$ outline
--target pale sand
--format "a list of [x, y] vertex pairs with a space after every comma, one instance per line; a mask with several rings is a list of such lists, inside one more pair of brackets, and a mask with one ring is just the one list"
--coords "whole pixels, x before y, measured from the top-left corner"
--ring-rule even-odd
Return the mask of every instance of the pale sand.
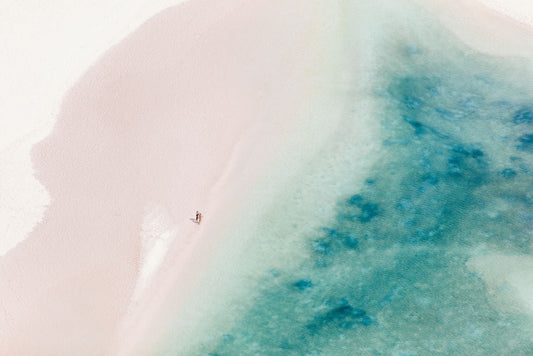
[[525, 255], [505, 255], [498, 253], [494, 253], [471, 258], [467, 264], [470, 269], [482, 277], [486, 284], [492, 300], [497, 307], [515, 311], [525, 311], [529, 314], [533, 315], [533, 256]]
[[533, 25], [533, 2], [526, 0], [477, 0], [486, 6], [519, 22], [529, 25]]
[[50, 198], [44, 187], [34, 178], [30, 156], [31, 147], [49, 134], [58, 114], [62, 99], [66, 92], [80, 77], [106, 50], [159, 11], [184, 0], [79, 0], [72, 2], [50, 0], [45, 3], [34, 0], [0, 1], [0, 78], [0, 186], [0, 236], [0, 257], [25, 238], [42, 217]]
[[[189, 220], [198, 207], [205, 215], [203, 224], [223, 230], [264, 165], [279, 152], [299, 121], [298, 110], [309, 98], [306, 76], [314, 77], [309, 71], [309, 58], [322, 59], [315, 46], [317, 7], [302, 0], [289, 3], [281, 1], [239, 1], [223, 2], [198, 0], [166, 11], [151, 20], [109, 52], [69, 91], [52, 134], [33, 148], [36, 176], [49, 192], [52, 202], [43, 219], [29, 237], [0, 259], [0, 297], [2, 308], [0, 354], [40, 354], [67, 355], [98, 354], [121, 351], [123, 339], [131, 334], [130, 327], [146, 320], [150, 323], [167, 291], [174, 286], [176, 276], [185, 272], [193, 250], [201, 250], [202, 260], [209, 254], [209, 238], [200, 239], [204, 226], [198, 226]], [[141, 236], [146, 207], [162, 207], [174, 235], [169, 257], [161, 267], [161, 278], [151, 282], [152, 292], [147, 296], [135, 291], [140, 264]], [[133, 332], [133, 338], [150, 336]]]
[[[505, 5], [496, 6], [497, 0], [455, 0], [451, 1], [445, 0], [412, 0], [427, 9], [440, 19], [441, 23], [467, 45], [478, 51], [491, 55], [507, 57], [533, 57], [533, 19], [521, 22], [514, 21], [507, 13], [531, 12], [533, 5], [523, 2], [510, 2]], [[504, 13], [497, 11], [498, 9], [506, 11]]]

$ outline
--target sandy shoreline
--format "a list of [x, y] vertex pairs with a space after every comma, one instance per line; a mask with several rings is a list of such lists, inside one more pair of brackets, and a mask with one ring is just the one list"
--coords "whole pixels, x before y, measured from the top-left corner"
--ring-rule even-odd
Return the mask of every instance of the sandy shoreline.
[[[217, 240], [231, 224], [255, 183], [284, 148], [291, 136], [299, 127], [303, 107], [312, 95], [311, 81], [307, 80], [322, 64], [306, 62], [322, 50], [317, 22], [322, 4], [303, 1], [233, 1], [195, 0], [161, 12], [105, 54], [67, 93], [52, 133], [33, 148], [35, 174], [52, 199], [41, 222], [27, 238], [0, 258], [0, 334], [0, 354], [141, 354], [152, 348], [160, 333], [153, 325], [162, 326], [171, 321], [164, 310], [176, 288], [183, 299], [192, 289]], [[478, 49], [501, 55], [531, 55], [532, 50], [524, 49], [523, 40], [529, 38], [531, 29], [477, 6], [458, 0], [451, 4], [435, 1], [436, 7], [449, 15], [444, 21], [462, 39], [476, 47], [477, 37], [489, 28], [496, 29], [500, 36], [494, 47]], [[204, 225], [198, 226], [190, 221], [196, 208], [205, 213]], [[139, 286], [139, 271], [149, 263], [151, 270]], [[460, 25], [457, 19], [475, 19], [476, 23]], [[149, 236], [143, 249], [142, 232]], [[21, 170], [27, 176], [33, 172]]]
[[[308, 89], [302, 86], [302, 71], [295, 67], [313, 46], [313, 7], [309, 7], [309, 16], [297, 15], [304, 3], [295, 2], [289, 6], [263, 1], [251, 5], [241, 1], [222, 4], [198, 0], [161, 13], [107, 53], [67, 94], [53, 132], [32, 150], [37, 179], [48, 189], [52, 202], [42, 221], [25, 241], [2, 257], [1, 296], [6, 313], [2, 323], [8, 337], [2, 339], [1, 351], [8, 354], [32, 354], [43, 349], [52, 354], [92, 354], [123, 353], [121, 345], [133, 331], [128, 327], [148, 318], [148, 326], [141, 325], [133, 334], [147, 336], [153, 316], [150, 312], [176, 283], [176, 276], [190, 269], [191, 251], [201, 249], [202, 262], [209, 249], [209, 239], [200, 241], [201, 232], [206, 228], [223, 228], [265, 163], [277, 153], [298, 119], [295, 110], [306, 101]], [[146, 205], [161, 206], [175, 233], [171, 238], [170, 257], [164, 260], [147, 296], [141, 291], [132, 307], [130, 299], [135, 290], [140, 264], [141, 234]], [[205, 217], [205, 228], [190, 221], [195, 209], [201, 209]]]

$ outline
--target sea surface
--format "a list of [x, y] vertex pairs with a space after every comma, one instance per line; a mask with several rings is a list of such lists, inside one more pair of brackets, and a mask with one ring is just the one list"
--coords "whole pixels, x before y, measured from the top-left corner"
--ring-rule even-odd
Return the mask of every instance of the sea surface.
[[[366, 49], [373, 52], [368, 95], [373, 104], [372, 118], [379, 129], [374, 157], [358, 157], [350, 147], [349, 127], [344, 131], [345, 157], [352, 161], [373, 159], [371, 166], [362, 173], [355, 164], [351, 172], [344, 159], [330, 158], [326, 150], [291, 182], [308, 181], [308, 176], [323, 177], [329, 172], [357, 177], [334, 180], [343, 187], [333, 189], [336, 193], [321, 195], [316, 193], [328, 187], [289, 185], [279, 199], [286, 199], [243, 223], [255, 225], [254, 229], [235, 229], [234, 235], [252, 230], [258, 249], [241, 250], [230, 258], [245, 262], [258, 257], [260, 262], [240, 273], [225, 276], [224, 269], [217, 272], [221, 281], [232, 280], [232, 286], [246, 292], [221, 295], [218, 309], [205, 315], [198, 332], [184, 344], [178, 337], [179, 327], [170, 331], [159, 354], [230, 355], [430, 355], [436, 354], [473, 355], [533, 355], [533, 321], [530, 311], [507, 291], [508, 299], [500, 298], [490, 289], [481, 273], [470, 266], [469, 261], [476, 257], [494, 254], [532, 257], [533, 200], [533, 79], [530, 59], [498, 58], [479, 53], [463, 44], [435, 20], [414, 10], [399, 13], [380, 29], [379, 35], [369, 34], [365, 43], [376, 41]], [[343, 125], [355, 124], [359, 118], [347, 112]], [[277, 251], [283, 254], [285, 262], [268, 259]], [[295, 209], [300, 211], [297, 224], [288, 217]], [[309, 215], [310, 225], [302, 224], [308, 210], [317, 213]], [[315, 199], [300, 199], [304, 194], [314, 195]], [[348, 21], [355, 13], [348, 11], [344, 15]], [[325, 219], [314, 219], [324, 210]]]

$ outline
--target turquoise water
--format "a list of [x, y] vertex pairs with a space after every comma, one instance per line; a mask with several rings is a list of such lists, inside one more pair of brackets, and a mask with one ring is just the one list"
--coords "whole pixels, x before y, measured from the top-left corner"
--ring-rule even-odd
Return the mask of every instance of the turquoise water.
[[[307, 258], [295, 268], [266, 268], [254, 281], [255, 296], [227, 328], [218, 326], [204, 331], [205, 338], [199, 341], [196, 354], [215, 355], [335, 355], [391, 354], [400, 355], [457, 354], [533, 354], [533, 324], [530, 317], [517, 308], [503, 308], [492, 301], [482, 277], [467, 268], [467, 261], [474, 256], [495, 252], [509, 254], [531, 255], [533, 219], [533, 94], [531, 73], [523, 71], [524, 60], [494, 58], [474, 52], [434, 25], [415, 37], [409, 32], [392, 34], [377, 51], [377, 74], [372, 89], [383, 136], [381, 158], [371, 169], [362, 187], [336, 201], [335, 217], [327, 224], [305, 235], [302, 242]], [[325, 202], [316, 201], [317, 209]]]

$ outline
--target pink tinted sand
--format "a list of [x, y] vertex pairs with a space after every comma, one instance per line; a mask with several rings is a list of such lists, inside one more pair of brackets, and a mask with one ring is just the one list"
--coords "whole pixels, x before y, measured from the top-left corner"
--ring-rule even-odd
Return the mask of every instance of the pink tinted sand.
[[[50, 193], [52, 202], [43, 219], [27, 239], [0, 260], [0, 355], [81, 355], [137, 353], [142, 342], [153, 343], [160, 331], [152, 325], [171, 311], [164, 310], [166, 299], [176, 289], [185, 291], [191, 287], [195, 274], [209, 254], [210, 246], [219, 236], [265, 164], [277, 154], [288, 133], [296, 126], [295, 113], [305, 100], [307, 93], [300, 63], [311, 55], [314, 6], [303, 0], [291, 1], [196, 0], [165, 11], [149, 21], [99, 60], [68, 93], [52, 134], [34, 148], [33, 159], [37, 177]], [[163, 206], [177, 227], [178, 234], [151, 285], [132, 307], [131, 300], [140, 266], [140, 234], [144, 211], [148, 203]], [[198, 227], [189, 220], [198, 208], [205, 213], [203, 225]]]
[[[522, 56], [529, 57], [533, 56], [532, 36], [533, 32], [533, 22], [518, 22], [493, 8], [486, 6], [482, 3], [495, 3], [499, 1], [491, 0], [474, 1], [470, 0], [413, 0], [434, 13], [441, 22], [445, 26], [461, 40], [476, 50], [492, 55], [503, 56]], [[524, 12], [532, 11], [533, 5], [525, 3], [517, 7]], [[503, 10], [507, 7], [506, 12], [516, 12], [512, 8], [512, 4], [506, 4], [502, 1], [500, 6]]]

